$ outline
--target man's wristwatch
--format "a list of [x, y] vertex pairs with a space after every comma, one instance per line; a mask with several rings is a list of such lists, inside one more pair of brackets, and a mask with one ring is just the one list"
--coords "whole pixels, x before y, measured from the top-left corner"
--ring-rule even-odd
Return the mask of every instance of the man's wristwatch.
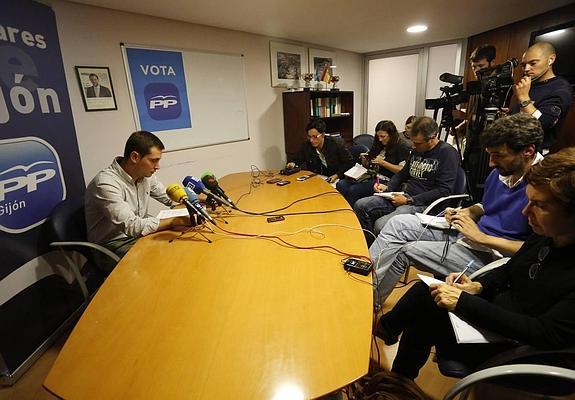
[[534, 102], [530, 99], [527, 100], [522, 101], [519, 103], [520, 107], [520, 108], [524, 108], [528, 106], [532, 103]]

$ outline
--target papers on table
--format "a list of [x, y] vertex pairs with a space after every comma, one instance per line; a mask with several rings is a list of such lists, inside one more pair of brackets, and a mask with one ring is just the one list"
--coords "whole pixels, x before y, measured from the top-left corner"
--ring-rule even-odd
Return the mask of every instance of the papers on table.
[[449, 223], [446, 221], [445, 217], [441, 216], [436, 216], [419, 213], [414, 214], [419, 218], [422, 224], [427, 226], [442, 229], [449, 229], [450, 227]]
[[[457, 343], [488, 343], [505, 341], [509, 340], [502, 336], [484, 329], [478, 328], [473, 326], [450, 311], [448, 314], [456, 337]], [[435, 284], [441, 284], [445, 282], [429, 276], [418, 274], [418, 276], [422, 281], [428, 285]]]
[[398, 195], [404, 195], [404, 192], [383, 192], [379, 193], [374, 193], [374, 195], [382, 197], [387, 199], [391, 199], [393, 196]]
[[347, 170], [344, 174], [346, 176], [355, 180], [357, 180], [361, 177], [366, 173], [368, 172], [368, 170], [360, 164], [356, 163], [353, 167]]
[[158, 213], [157, 218], [161, 219], [174, 218], [174, 217], [189, 216], [188, 211], [185, 207], [183, 208], [178, 208], [162, 210]]

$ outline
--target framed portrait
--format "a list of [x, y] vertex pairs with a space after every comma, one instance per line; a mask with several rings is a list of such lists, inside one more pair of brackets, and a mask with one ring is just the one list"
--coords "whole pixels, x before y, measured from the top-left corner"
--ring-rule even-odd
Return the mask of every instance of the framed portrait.
[[334, 52], [317, 49], [309, 48], [309, 69], [312, 74], [313, 72], [313, 80], [316, 84], [316, 85], [320, 83], [326, 71], [332, 75], [333, 71], [330, 67], [336, 66], [336, 53]]
[[271, 83], [273, 87], [277, 87], [296, 88], [300, 87], [301, 78], [307, 63], [307, 57], [304, 47], [289, 44], [274, 42], [270, 42]]
[[84, 105], [86, 111], [116, 110], [117, 108], [109, 67], [98, 67], [76, 66], [75, 68], [81, 91]]

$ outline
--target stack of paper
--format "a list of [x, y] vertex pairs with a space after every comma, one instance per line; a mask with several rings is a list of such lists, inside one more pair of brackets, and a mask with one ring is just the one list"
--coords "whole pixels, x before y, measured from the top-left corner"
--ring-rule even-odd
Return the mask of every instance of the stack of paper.
[[363, 176], [364, 174], [368, 172], [368, 170], [360, 164], [356, 163], [355, 166], [354, 166], [345, 172], [344, 175], [348, 177], [356, 180]]
[[389, 199], [393, 198], [393, 196], [398, 195], [404, 195], [404, 192], [382, 192], [380, 193], [374, 193], [374, 195], [379, 196], [384, 198]]
[[433, 227], [441, 229], [449, 229], [450, 227], [449, 223], [446, 221], [445, 217], [440, 217], [419, 213], [414, 214], [419, 218], [422, 224], [431, 227]]

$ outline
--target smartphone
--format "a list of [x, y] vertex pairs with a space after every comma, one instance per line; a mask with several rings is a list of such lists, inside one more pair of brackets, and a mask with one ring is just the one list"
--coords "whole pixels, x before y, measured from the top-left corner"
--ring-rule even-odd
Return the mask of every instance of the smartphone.
[[267, 220], [268, 223], [271, 223], [285, 220], [286, 219], [282, 216], [276, 216], [272, 217], [268, 217]]
[[301, 176], [297, 178], [296, 179], [296, 180], [302, 182], [300, 181], [304, 181], [310, 178], [312, 176], [306, 175], [302, 175], [304, 176]]
[[344, 260], [344, 270], [362, 275], [368, 275], [371, 271], [372, 267], [372, 263], [366, 260], [351, 257]]
[[282, 180], [281, 180], [275, 184], [278, 186], [284, 186], [291, 183], [290, 181]]
[[283, 179], [279, 178], [274, 178], [267, 180], [266, 183], [270, 184], [274, 184], [281, 181]]

